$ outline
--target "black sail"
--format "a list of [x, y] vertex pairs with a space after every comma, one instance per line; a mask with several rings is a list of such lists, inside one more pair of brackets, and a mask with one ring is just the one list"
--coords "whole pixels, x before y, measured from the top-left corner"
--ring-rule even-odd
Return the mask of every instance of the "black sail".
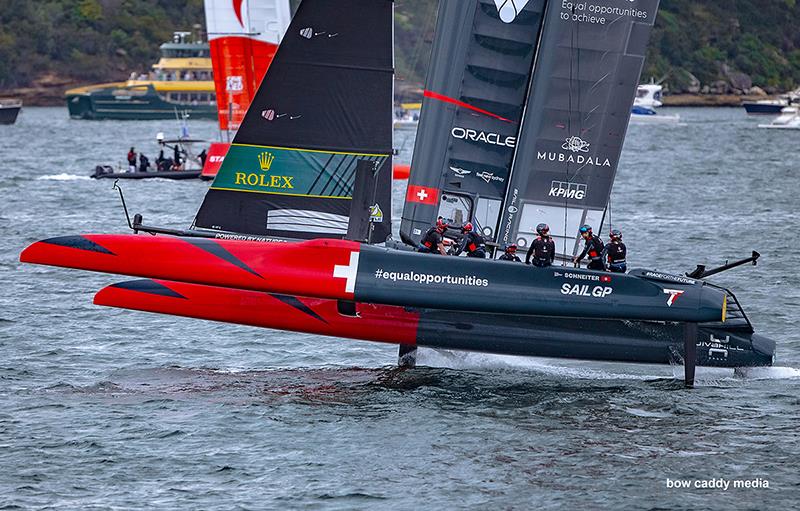
[[488, 238], [494, 239], [520, 127], [546, 0], [515, 1], [499, 0], [441, 0], [421, 116], [412, 163], [412, 168], [401, 227], [401, 238], [412, 245], [440, 213], [451, 222], [460, 223], [472, 219]]
[[587, 222], [599, 232], [610, 196], [651, 29], [657, 13], [659, 0], [591, 0], [583, 3], [549, 2], [543, 33], [514, 161], [512, 174], [498, 227], [500, 243], [515, 243], [525, 248], [535, 238], [535, 226], [541, 222], [549, 224], [559, 252], [568, 258], [578, 250], [578, 227]]
[[489, 241], [530, 246], [538, 222], [548, 223], [562, 253], [570, 256], [577, 248], [577, 226], [589, 222], [599, 231], [612, 186], [649, 35], [657, 12], [658, 0], [590, 0], [576, 3], [564, 0], [442, 0], [404, 211], [400, 236], [412, 245], [439, 214], [455, 224], [472, 220]]
[[342, 237], [346, 236], [357, 167], [367, 161], [378, 170], [373, 200], [383, 214], [372, 235], [371, 242], [382, 242], [391, 232], [390, 208], [392, 131], [393, 51], [392, 29], [393, 1], [386, 0], [304, 0], [298, 9], [212, 185], [195, 219], [194, 228], [229, 233], [297, 238]]

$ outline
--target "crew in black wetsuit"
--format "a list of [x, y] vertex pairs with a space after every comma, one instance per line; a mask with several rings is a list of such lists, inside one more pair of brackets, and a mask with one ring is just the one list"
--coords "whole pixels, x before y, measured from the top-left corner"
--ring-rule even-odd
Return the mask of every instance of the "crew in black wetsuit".
[[459, 245], [457, 253], [466, 252], [467, 257], [480, 258], [486, 258], [485, 243], [484, 237], [474, 231], [473, 226], [471, 222], [467, 222], [462, 228], [462, 239]]
[[521, 259], [516, 255], [517, 249], [517, 244], [510, 244], [505, 247], [504, 254], [499, 257], [499, 260], [513, 262], [521, 262]]
[[549, 235], [549, 225], [542, 223], [537, 226], [536, 230], [539, 235], [532, 243], [526, 255], [526, 264], [532, 264], [538, 267], [547, 267], [551, 266], [555, 258], [555, 243]]
[[418, 252], [425, 253], [448, 255], [444, 247], [443, 235], [447, 228], [447, 224], [443, 221], [442, 217], [439, 217], [435, 226], [431, 227], [425, 234], [421, 240], [418, 248]]
[[147, 172], [150, 165], [149, 159], [142, 153], [140, 153], [139, 156], [139, 172]]
[[627, 250], [625, 245], [622, 241], [622, 232], [616, 229], [614, 229], [609, 232], [610, 242], [606, 244], [603, 253], [603, 259], [606, 263], [609, 271], [617, 273], [625, 273], [627, 268], [626, 263], [626, 256]]
[[605, 266], [603, 260], [603, 253], [605, 246], [600, 237], [593, 234], [591, 225], [586, 224], [580, 227], [579, 232], [585, 241], [584, 250], [578, 255], [574, 257], [573, 261], [577, 264], [587, 256], [589, 260], [586, 268], [596, 270], [605, 270]]

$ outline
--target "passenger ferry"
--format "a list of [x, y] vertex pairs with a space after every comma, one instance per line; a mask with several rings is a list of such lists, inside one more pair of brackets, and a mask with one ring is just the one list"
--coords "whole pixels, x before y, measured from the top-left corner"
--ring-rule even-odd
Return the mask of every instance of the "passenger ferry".
[[127, 81], [86, 86], [68, 90], [66, 96], [70, 117], [76, 119], [100, 119], [133, 120], [169, 119], [186, 114], [193, 118], [217, 118], [216, 100], [208, 42], [190, 41], [191, 32], [175, 32], [173, 40], [160, 46], [161, 57], [149, 74], [133, 75]]

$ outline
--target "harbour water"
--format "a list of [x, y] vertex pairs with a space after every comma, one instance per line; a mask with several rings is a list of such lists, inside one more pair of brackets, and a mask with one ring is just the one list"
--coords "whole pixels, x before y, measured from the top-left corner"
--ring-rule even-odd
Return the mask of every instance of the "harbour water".
[[[800, 337], [793, 325], [800, 314], [797, 238], [800, 132], [759, 129], [740, 109], [681, 109], [682, 125], [634, 125], [629, 130], [612, 199], [611, 222], [624, 233], [632, 265], [677, 273], [746, 256], [754, 249], [763, 254], [759, 266], [737, 269], [710, 280], [733, 288], [759, 332], [778, 341], [777, 366], [744, 373], [700, 370], [698, 386], [690, 391], [680, 384], [681, 367], [608, 364], [423, 351], [416, 370], [396, 371], [396, 347], [103, 308], [91, 305], [94, 291], [126, 278], [19, 264], [18, 253], [30, 242], [57, 235], [128, 230], [112, 182], [87, 178], [97, 164], [122, 162], [131, 144], [155, 160], [155, 133], [178, 134], [177, 122], [72, 122], [63, 108], [25, 108], [15, 126], [0, 126], [0, 438], [0, 509], [759, 509], [794, 509], [800, 495]], [[209, 184], [203, 182], [150, 180], [122, 184], [129, 207], [151, 224], [187, 228]], [[214, 122], [189, 121], [192, 136], [216, 138]], [[413, 133], [397, 133], [400, 160], [410, 160]], [[395, 222], [399, 219], [404, 183], [396, 183]]]

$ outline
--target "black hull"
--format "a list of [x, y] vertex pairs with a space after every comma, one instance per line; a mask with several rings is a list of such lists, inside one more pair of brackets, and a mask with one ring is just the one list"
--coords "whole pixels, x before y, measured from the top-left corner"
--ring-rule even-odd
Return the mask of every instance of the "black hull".
[[180, 171], [146, 172], [126, 172], [96, 173], [91, 175], [92, 178], [99, 179], [131, 179], [136, 180], [157, 178], [177, 180], [194, 179], [199, 178], [202, 171], [198, 169], [199, 170]]
[[0, 125], [11, 125], [15, 123], [20, 110], [21, 110], [21, 106], [17, 106], [13, 107], [0, 107]]
[[758, 115], [779, 115], [781, 111], [786, 105], [767, 104], [745, 102], [741, 105], [746, 109], [747, 114]]
[[[420, 316], [416, 345], [426, 347], [498, 354], [633, 363], [666, 364], [682, 363], [684, 350], [683, 327], [681, 323], [608, 320], [460, 313], [424, 309]], [[697, 366], [730, 368], [768, 366], [773, 364], [776, 344], [771, 340], [753, 333], [750, 328], [715, 324], [699, 324], [697, 343]]]

